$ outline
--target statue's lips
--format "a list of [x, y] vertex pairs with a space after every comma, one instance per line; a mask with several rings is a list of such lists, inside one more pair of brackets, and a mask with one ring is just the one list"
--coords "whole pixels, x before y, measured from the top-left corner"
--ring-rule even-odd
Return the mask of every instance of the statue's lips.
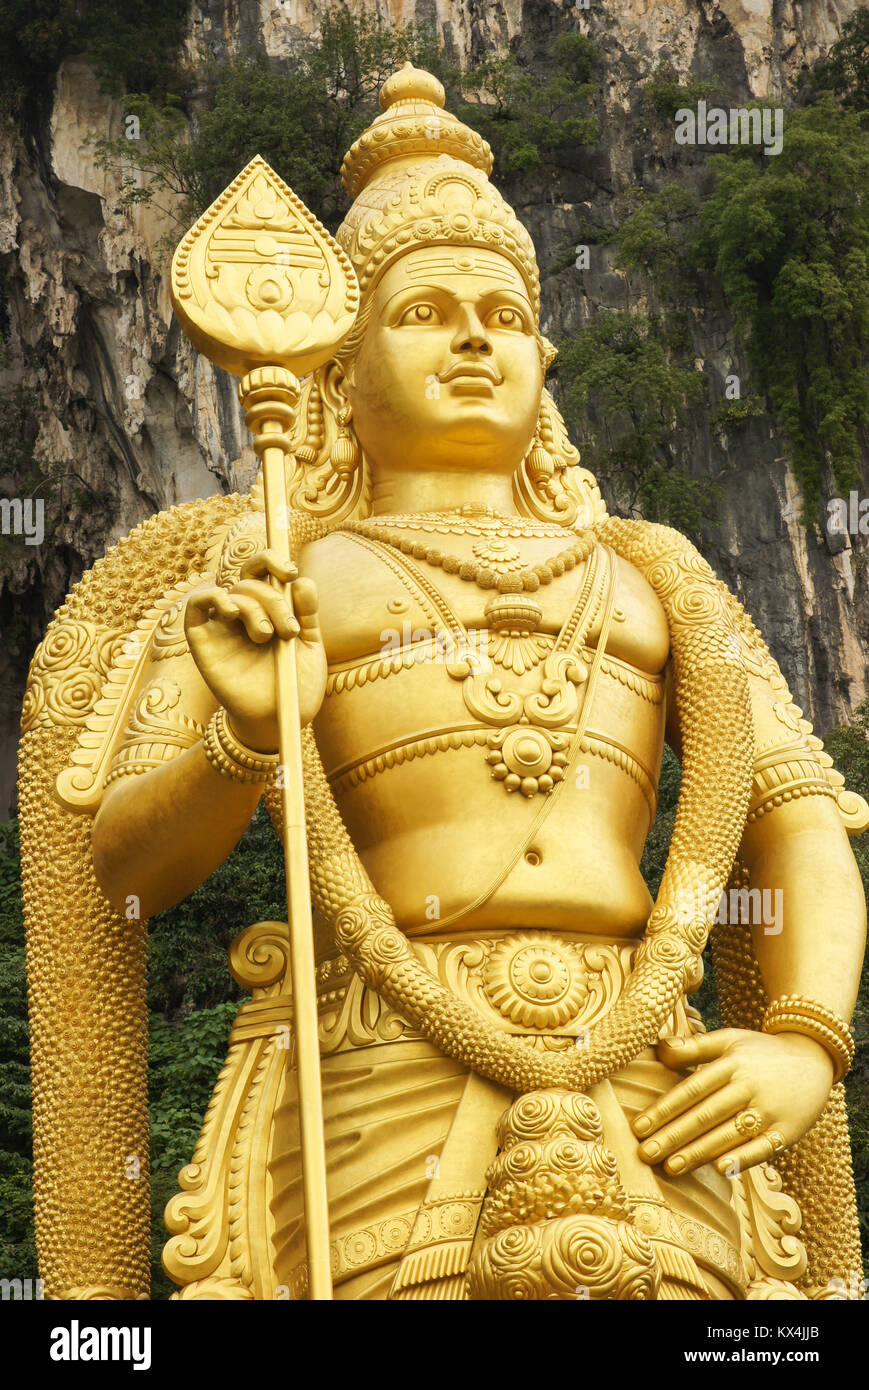
[[466, 378], [488, 381], [490, 384], [497, 385], [502, 384], [503, 378], [487, 366], [480, 364], [465, 363], [439, 376], [441, 384], [449, 383], [457, 379]]
[[494, 388], [503, 383], [503, 377], [496, 376], [489, 367], [468, 364], [458, 369], [454, 369], [441, 377], [441, 384], [448, 384], [454, 387], [452, 395], [472, 395], [476, 396], [493, 394]]

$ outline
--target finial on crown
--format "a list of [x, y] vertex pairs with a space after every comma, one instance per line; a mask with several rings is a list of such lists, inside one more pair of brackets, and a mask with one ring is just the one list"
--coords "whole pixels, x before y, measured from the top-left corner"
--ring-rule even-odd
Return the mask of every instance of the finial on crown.
[[491, 174], [493, 159], [489, 145], [482, 137], [445, 109], [445, 93], [443, 85], [433, 74], [415, 67], [409, 62], [386, 80], [379, 94], [380, 114], [354, 144], [344, 159], [340, 175], [347, 193], [353, 199], [386, 170], [394, 170], [399, 159], [406, 165], [447, 155], [487, 174]]
[[429, 103], [441, 109], [445, 106], [445, 91], [441, 82], [432, 74], [416, 67], [409, 61], [403, 64], [402, 68], [387, 79], [379, 93], [379, 104], [382, 112], [400, 103], [421, 101]]

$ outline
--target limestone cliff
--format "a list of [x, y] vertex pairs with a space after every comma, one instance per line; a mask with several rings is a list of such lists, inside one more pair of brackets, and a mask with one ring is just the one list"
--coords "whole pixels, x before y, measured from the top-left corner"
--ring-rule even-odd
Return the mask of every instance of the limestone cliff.
[[[84, 568], [147, 514], [178, 501], [247, 485], [255, 469], [231, 379], [196, 354], [171, 319], [160, 242], [173, 227], [170, 216], [144, 205], [131, 214], [119, 206], [117, 183], [96, 165], [93, 140], [122, 133], [123, 108], [101, 94], [85, 58], [71, 58], [30, 108], [22, 129], [7, 126], [0, 136], [0, 326], [7, 348], [0, 365], [0, 400], [22, 389], [32, 408], [35, 465], [61, 478], [45, 543], [28, 547], [15, 537], [0, 537], [0, 816], [12, 805], [18, 713], [29, 656], [51, 613]], [[834, 0], [667, 0], [591, 0], [588, 9], [552, 0], [394, 0], [377, 7], [394, 20], [436, 23], [451, 58], [469, 65], [491, 47], [513, 42], [531, 62], [540, 62], [550, 36], [567, 27], [590, 34], [603, 58], [605, 71], [601, 145], [563, 164], [542, 199], [520, 207], [537, 244], [543, 275], [544, 331], [553, 339], [580, 328], [598, 305], [622, 309], [646, 302], [653, 288], [614, 270], [611, 251], [596, 247], [590, 270], [558, 269], [558, 248], [573, 237], [580, 213], [605, 227], [619, 223], [631, 185], [659, 186], [667, 171], [654, 145], [636, 141], [640, 86], [665, 59], [683, 80], [719, 78], [736, 105], [752, 96], [777, 99], [795, 73], [827, 50], [855, 5]], [[795, 697], [822, 731], [841, 721], [865, 694], [869, 611], [865, 575], [847, 544], [837, 553], [798, 523], [796, 489], [783, 444], [768, 416], [758, 417], [731, 439], [713, 434], [703, 410], [692, 417], [694, 471], [719, 481], [722, 498], [708, 557], [754, 614], [791, 682]], [[326, 6], [309, 0], [207, 1], [192, 6], [186, 51], [221, 56], [259, 41], [278, 59], [316, 29]], [[695, 352], [711, 377], [748, 372], [727, 316], [700, 303], [693, 317]], [[15, 475], [16, 448], [8, 436], [0, 442], [0, 485]]]

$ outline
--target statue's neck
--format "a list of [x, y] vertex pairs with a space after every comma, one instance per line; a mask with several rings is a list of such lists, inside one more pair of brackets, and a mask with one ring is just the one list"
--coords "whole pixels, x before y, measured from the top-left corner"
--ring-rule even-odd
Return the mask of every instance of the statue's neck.
[[491, 508], [497, 512], [508, 514], [516, 512], [510, 476], [433, 469], [418, 473], [376, 469], [373, 478], [373, 514], [401, 514], [425, 511], [448, 510], [471, 506]]

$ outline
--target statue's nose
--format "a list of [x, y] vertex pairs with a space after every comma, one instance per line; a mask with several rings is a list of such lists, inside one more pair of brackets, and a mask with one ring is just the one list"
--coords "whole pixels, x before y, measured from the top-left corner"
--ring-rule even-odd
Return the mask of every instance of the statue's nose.
[[468, 303], [461, 303], [459, 310], [459, 321], [456, 333], [451, 345], [453, 352], [460, 352], [472, 350], [484, 354], [491, 353], [492, 348], [485, 329], [473, 305]]

